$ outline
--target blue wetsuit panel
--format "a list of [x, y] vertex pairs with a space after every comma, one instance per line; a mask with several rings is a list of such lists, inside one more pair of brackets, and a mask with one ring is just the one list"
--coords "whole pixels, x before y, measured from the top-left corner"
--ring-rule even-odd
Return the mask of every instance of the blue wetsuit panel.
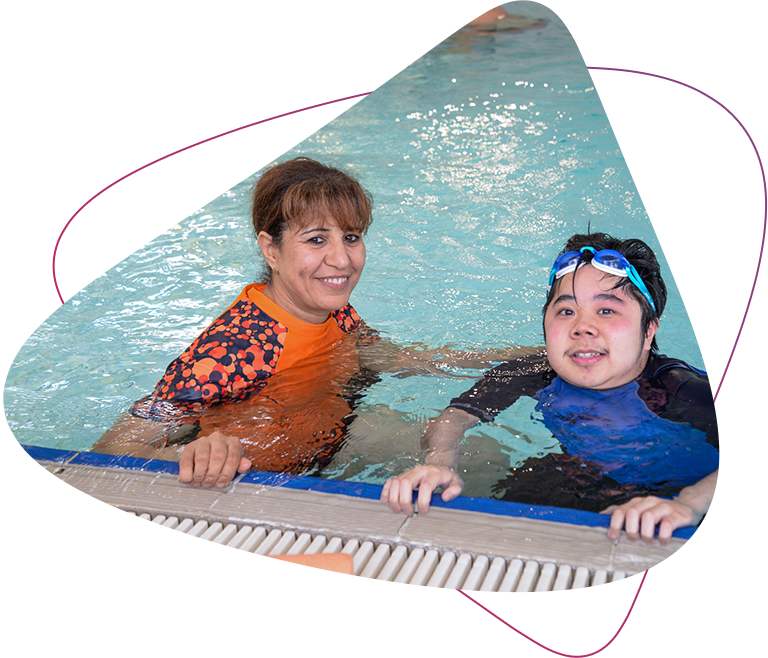
[[277, 29], [268, 23], [259, 18], [251, 17], [248, 21], [248, 27], [240, 25], [226, 18], [211, 25], [200, 43], [201, 46], [220, 46], [231, 41], [245, 32], [252, 32], [255, 34], [261, 34], [265, 32], [270, 32]]
[[571, 454], [579, 456], [586, 461], [597, 463], [605, 473], [620, 483], [644, 486], [683, 486], [695, 483], [718, 468], [719, 457], [717, 449], [707, 442], [707, 434], [685, 422], [673, 422], [654, 413], [638, 395], [638, 383], [634, 382], [615, 389], [599, 391], [575, 387], [557, 377], [549, 386], [533, 395], [538, 401], [536, 409], [543, 417], [544, 424]]
[[676, 490], [696, 482], [718, 468], [718, 433], [711, 391], [707, 376], [683, 361], [660, 355], [652, 355], [643, 373], [634, 383], [607, 391], [596, 391], [575, 387], [558, 378], [547, 363], [546, 354], [542, 353], [517, 358], [491, 369], [470, 389], [451, 401], [450, 405], [473, 415], [483, 422], [492, 422], [501, 411], [511, 406], [523, 395], [538, 400], [536, 410], [543, 415], [543, 424], [560, 442], [566, 451], [620, 484], [632, 485], [631, 489]]

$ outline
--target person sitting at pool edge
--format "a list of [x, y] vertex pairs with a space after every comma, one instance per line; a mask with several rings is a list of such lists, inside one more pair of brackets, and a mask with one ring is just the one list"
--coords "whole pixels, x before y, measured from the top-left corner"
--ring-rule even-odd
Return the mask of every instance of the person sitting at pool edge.
[[491, 0], [459, 0], [459, 4], [454, 17], [454, 21], [468, 25], [476, 25], [480, 23], [492, 23], [510, 15], [503, 7], [500, 7]]
[[344, 11], [335, 0], [296, 0], [291, 9], [291, 20], [295, 23], [324, 23], [335, 20], [344, 16]]
[[454, 24], [475, 26], [480, 29], [507, 30], [517, 31], [543, 27], [547, 24], [546, 20], [539, 18], [530, 18], [516, 14], [511, 14], [491, 0], [459, 0], [459, 5], [453, 18], [445, 24], [450, 25]]
[[[551, 271], [543, 321], [546, 351], [532, 357], [523, 356], [493, 368], [471, 389], [450, 402], [450, 406], [428, 423], [421, 440], [426, 454], [424, 463], [386, 481], [380, 498], [396, 512], [413, 513], [413, 491], [418, 488], [417, 511], [426, 513], [434, 489], [443, 488], [442, 500], [450, 501], [461, 493], [464, 482], [457, 472], [459, 444], [465, 432], [481, 421], [488, 422], [524, 395], [536, 398], [543, 421], [570, 456], [580, 458], [582, 466], [609, 476], [624, 497], [602, 511], [612, 514], [608, 536], [615, 540], [624, 526], [629, 537], [651, 540], [658, 525], [658, 538], [666, 542], [676, 528], [697, 524], [709, 508], [716, 486], [718, 462], [718, 436], [711, 391], [706, 376], [685, 363], [659, 354], [655, 336], [666, 301], [666, 289], [655, 254], [644, 242], [635, 239], [623, 241], [601, 233], [571, 236]], [[677, 494], [672, 500], [642, 493], [661, 490]]]
[[[228, 17], [213, 23], [206, 33], [199, 45], [217, 48], [229, 48], [233, 50], [249, 50], [257, 48], [254, 42], [262, 38], [266, 33], [278, 29], [253, 15], [256, 0], [221, 0], [221, 3], [229, 13]], [[309, 25], [303, 26], [315, 32]]]

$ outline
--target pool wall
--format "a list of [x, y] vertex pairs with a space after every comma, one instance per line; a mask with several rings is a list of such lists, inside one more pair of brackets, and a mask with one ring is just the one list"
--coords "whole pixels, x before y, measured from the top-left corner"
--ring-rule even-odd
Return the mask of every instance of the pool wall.
[[[61, 0], [69, 21], [62, 17], [57, 21], [56, 4], [53, 0], [18, 0], [3, 4], [3, 116], [8, 117], [41, 109], [45, 103], [40, 83], [97, 66], [102, 66], [174, 48], [194, 46], [213, 22], [227, 14], [218, 0]], [[287, 20], [293, 0], [256, 0], [256, 16], [272, 22]], [[355, 0], [339, 0], [339, 4], [348, 4]], [[62, 33], [57, 23], [67, 31]]]
[[[434, 507], [520, 518], [534, 519], [594, 528], [608, 528], [610, 517], [599, 513], [547, 506], [522, 504], [491, 499], [460, 496], [449, 503], [442, 501], [439, 494], [433, 494], [430, 505]], [[382, 486], [362, 482], [340, 481], [307, 476], [300, 476], [257, 471], [251, 471], [235, 479], [236, 483], [251, 484], [297, 490], [327, 493], [379, 501]], [[33, 446], [23, 446], [27, 453], [37, 461], [71, 465], [78, 465], [178, 475], [178, 463], [123, 456], [108, 455], [97, 453], [60, 450]], [[672, 537], [686, 540], [692, 537], [696, 527], [676, 529]]]

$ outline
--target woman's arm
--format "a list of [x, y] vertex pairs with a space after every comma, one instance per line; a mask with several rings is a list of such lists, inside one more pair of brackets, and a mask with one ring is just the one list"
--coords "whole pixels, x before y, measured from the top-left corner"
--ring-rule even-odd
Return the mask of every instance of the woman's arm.
[[611, 540], [619, 539], [622, 527], [631, 539], [641, 538], [648, 542], [652, 541], [658, 524], [658, 538], [663, 543], [667, 543], [675, 529], [698, 524], [709, 509], [716, 487], [718, 472], [717, 470], [695, 484], [682, 489], [674, 499], [670, 500], [652, 496], [635, 498], [619, 506], [611, 506], [601, 513], [612, 514], [608, 535]]
[[398, 373], [403, 376], [431, 373], [441, 375], [449, 374], [442, 368], [449, 367], [487, 369], [501, 362], [518, 357], [542, 352], [542, 347], [528, 347], [512, 346], [508, 348], [492, 348], [477, 350], [455, 350], [448, 346], [431, 349], [417, 344], [406, 347], [399, 346], [387, 339], [381, 339], [369, 344], [364, 344], [357, 346], [361, 365], [378, 372], [387, 372]]
[[146, 420], [125, 412], [115, 423], [92, 447], [92, 451], [106, 454], [121, 455], [169, 461], [178, 461], [182, 446], [164, 446], [170, 424]]
[[204, 437], [200, 437], [184, 446], [164, 445], [169, 424], [143, 419], [126, 413], [92, 446], [92, 451], [102, 453], [179, 462], [179, 480], [193, 486], [221, 488], [227, 486], [238, 472], [243, 473], [250, 469], [251, 463], [244, 455], [243, 446], [236, 437], [229, 437], [218, 431]]
[[429, 420], [421, 440], [425, 455], [424, 463], [386, 481], [382, 489], [381, 502], [389, 504], [392, 511], [413, 514], [413, 491], [418, 488], [417, 509], [420, 514], [428, 511], [432, 493], [440, 486], [443, 490], [442, 499], [447, 502], [457, 497], [462, 491], [464, 484], [457, 472], [459, 445], [466, 431], [478, 424], [478, 418], [460, 409], [448, 407], [437, 418]]

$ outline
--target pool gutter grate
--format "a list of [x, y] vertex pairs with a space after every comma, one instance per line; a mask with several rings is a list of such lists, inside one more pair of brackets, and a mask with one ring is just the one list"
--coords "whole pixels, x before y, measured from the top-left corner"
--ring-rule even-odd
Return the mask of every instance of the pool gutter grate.
[[[144, 513], [51, 501], [3, 497], [3, 564], [34, 564], [76, 562], [92, 562], [256, 555], [308, 555], [318, 553], [348, 553], [354, 557], [354, 592], [488, 592], [545, 593], [569, 592], [610, 593], [637, 592], [644, 573], [592, 569], [531, 559], [512, 558], [427, 547], [405, 542], [383, 542], [360, 537], [343, 537], [267, 525], [203, 520], [172, 515]], [[720, 591], [719, 585], [706, 585], [689, 579], [665, 578], [651, 575], [644, 583], [643, 592], [687, 593]]]

